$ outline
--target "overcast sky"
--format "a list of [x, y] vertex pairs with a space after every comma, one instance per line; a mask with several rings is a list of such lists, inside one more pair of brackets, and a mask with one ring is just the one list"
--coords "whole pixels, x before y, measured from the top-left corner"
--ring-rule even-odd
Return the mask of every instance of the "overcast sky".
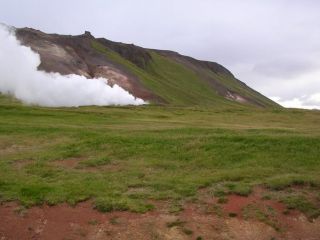
[[201, 59], [219, 62], [228, 68], [241, 80], [267, 96], [272, 98], [289, 107], [320, 108], [320, 0], [314, 0], [156, 0], [24, 0], [0, 0], [0, 22], [18, 27], [29, 26], [49, 33], [80, 34], [87, 30], [97, 37], [104, 37], [111, 40], [132, 43], [146, 47], [172, 50]]

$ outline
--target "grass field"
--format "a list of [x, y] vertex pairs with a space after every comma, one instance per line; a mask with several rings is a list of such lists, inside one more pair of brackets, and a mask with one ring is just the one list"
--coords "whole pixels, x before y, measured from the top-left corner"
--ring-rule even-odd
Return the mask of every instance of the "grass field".
[[205, 187], [225, 186], [232, 192], [242, 195], [249, 194], [253, 186], [260, 185], [279, 190], [294, 184], [307, 184], [318, 189], [320, 185], [320, 113], [316, 111], [242, 108], [233, 107], [185, 108], [153, 106], [127, 107], [47, 108], [24, 106], [0, 94], [0, 201], [18, 200], [24, 205], [28, 206], [45, 203], [54, 204], [65, 202], [72, 204], [88, 199], [92, 199], [96, 208], [102, 211], [119, 210], [127, 210], [143, 212], [153, 208], [149, 200], [156, 199], [166, 199], [173, 202], [182, 199], [197, 199], [197, 189]]

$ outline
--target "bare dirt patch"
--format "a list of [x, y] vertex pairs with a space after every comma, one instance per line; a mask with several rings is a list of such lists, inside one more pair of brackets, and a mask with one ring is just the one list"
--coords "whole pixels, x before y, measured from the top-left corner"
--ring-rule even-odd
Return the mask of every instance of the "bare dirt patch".
[[83, 160], [83, 158], [66, 158], [68, 159], [63, 159], [52, 162], [52, 165], [59, 167], [60, 167], [68, 169], [74, 169], [78, 166], [79, 162]]
[[[156, 239], [171, 240], [187, 239], [248, 240], [260, 240], [283, 239], [294, 240], [303, 239], [316, 240], [320, 239], [320, 218], [310, 222], [302, 213], [294, 211], [289, 214], [282, 214], [286, 206], [274, 200], [260, 198], [262, 194], [256, 192], [248, 197], [244, 197], [233, 195], [228, 196], [228, 202], [224, 204], [217, 204], [214, 198], [203, 201], [186, 202], [180, 212], [170, 213], [168, 201], [162, 201], [155, 204], [156, 209], [144, 214], [117, 211], [108, 213], [101, 213], [93, 209], [91, 201], [80, 203], [75, 207], [65, 204], [54, 206], [47, 206], [35, 207], [25, 210], [15, 203], [3, 203], [0, 207], [0, 240], [24, 239], [65, 240], [90, 239], [94, 240], [107, 239], [140, 239], [152, 240]], [[269, 223], [258, 218], [245, 218], [243, 210], [248, 206], [254, 206], [258, 209], [273, 209], [275, 217], [280, 225], [280, 229], [276, 229]], [[231, 211], [236, 216], [228, 216]], [[203, 211], [210, 208], [214, 211]]]
[[34, 162], [34, 160], [16, 160], [18, 161], [14, 161], [12, 164], [13, 168], [17, 170], [20, 170], [26, 167], [27, 165], [35, 163]]

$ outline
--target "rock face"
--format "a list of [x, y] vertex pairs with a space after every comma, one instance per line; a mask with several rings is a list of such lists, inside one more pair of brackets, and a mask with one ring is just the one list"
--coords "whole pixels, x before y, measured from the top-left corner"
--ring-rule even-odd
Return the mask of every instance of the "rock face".
[[111, 61], [102, 54], [94, 50], [91, 45], [92, 41], [96, 39], [88, 32], [79, 36], [69, 36], [53, 34], [46, 34], [37, 30], [26, 28], [21, 29], [17, 29], [16, 34], [17, 38], [21, 41], [23, 45], [30, 46], [34, 52], [40, 53], [41, 63], [38, 68], [47, 72], [57, 72], [63, 74], [63, 75], [72, 74], [82, 75], [88, 78], [92, 78], [103, 77], [109, 79], [109, 83], [112, 85], [116, 83], [137, 97], [150, 101], [158, 99], [152, 92], [148, 90], [140, 83], [139, 79], [122, 66]]
[[[57, 72], [64, 75], [71, 74], [83, 75], [89, 79], [92, 78], [103, 77], [108, 79], [110, 85], [117, 84], [135, 96], [154, 103], [165, 103], [170, 104], [176, 102], [187, 105], [193, 104], [202, 104], [203, 101], [201, 89], [207, 88], [206, 92], [211, 90], [213, 98], [210, 97], [210, 101], [205, 99], [205, 102], [214, 102], [216, 97], [218, 101], [224, 100], [263, 107], [277, 106], [276, 104], [250, 88], [240, 81], [234, 78], [233, 74], [221, 65], [217, 63], [205, 61], [201, 61], [170, 51], [147, 49], [133, 45], [115, 42], [102, 38], [94, 38], [88, 30], [82, 35], [76, 36], [52, 34], [47, 34], [40, 31], [29, 28], [16, 29], [16, 35], [22, 44], [30, 47], [40, 55], [41, 61], [38, 69], [48, 72]], [[189, 77], [185, 74], [190, 71], [198, 77], [192, 79], [192, 88], [183, 81]], [[170, 91], [170, 84], [177, 85], [182, 84], [174, 91]], [[167, 67], [159, 71], [160, 62]], [[184, 100], [192, 97], [196, 98], [191, 102]], [[181, 76], [177, 74], [181, 72]], [[197, 84], [199, 84], [199, 90]]]
[[141, 47], [136, 46], [132, 44], [117, 43], [103, 38], [98, 38], [100, 39], [97, 39], [101, 44], [116, 52], [124, 58], [131, 62], [137, 66], [143, 69], [145, 69], [150, 61], [152, 61], [152, 58], [149, 52], [145, 49]]

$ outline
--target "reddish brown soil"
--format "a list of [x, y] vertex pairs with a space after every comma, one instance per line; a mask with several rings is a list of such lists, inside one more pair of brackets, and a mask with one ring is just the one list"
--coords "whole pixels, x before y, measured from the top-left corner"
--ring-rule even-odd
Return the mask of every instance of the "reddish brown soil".
[[224, 211], [228, 213], [236, 213], [238, 217], [239, 215], [241, 218], [242, 212], [242, 211], [246, 206], [250, 205], [254, 205], [261, 208], [270, 207], [277, 211], [275, 212], [282, 213], [286, 210], [286, 206], [283, 204], [279, 202], [272, 200], [263, 200], [259, 190], [257, 191], [256, 191], [248, 197], [236, 195], [230, 195], [228, 198], [228, 202], [225, 204], [223, 206]]
[[85, 160], [81, 158], [70, 158], [68, 159], [58, 160], [53, 162], [52, 165], [65, 168], [68, 169], [72, 169], [76, 168], [81, 160]]
[[[5, 203], [0, 206], [0, 240], [25, 240], [29, 239], [62, 240], [90, 239], [94, 240], [107, 239], [157, 239], [172, 240], [187, 239], [250, 240], [260, 240], [283, 239], [296, 240], [300, 239], [307, 240], [320, 240], [320, 218], [311, 222], [302, 214], [297, 212], [290, 212], [290, 214], [282, 214], [286, 207], [282, 204], [271, 200], [261, 200], [259, 192], [247, 197], [233, 195], [229, 196], [227, 204], [217, 204], [215, 198], [207, 198], [206, 204], [202, 201], [184, 204], [184, 209], [177, 213], [169, 213], [168, 208], [169, 202], [157, 202], [156, 210], [143, 214], [124, 212], [101, 213], [93, 209], [91, 202], [83, 202], [74, 207], [64, 204], [56, 206], [50, 206], [35, 207], [25, 210], [15, 203]], [[279, 229], [275, 229], [274, 225], [253, 218], [245, 219], [243, 215], [243, 209], [249, 205], [253, 205], [262, 210], [270, 206], [275, 212], [276, 223]], [[222, 211], [207, 211], [214, 206]], [[235, 213], [237, 216], [230, 217], [228, 213]], [[271, 223], [275, 220], [271, 218]]]

